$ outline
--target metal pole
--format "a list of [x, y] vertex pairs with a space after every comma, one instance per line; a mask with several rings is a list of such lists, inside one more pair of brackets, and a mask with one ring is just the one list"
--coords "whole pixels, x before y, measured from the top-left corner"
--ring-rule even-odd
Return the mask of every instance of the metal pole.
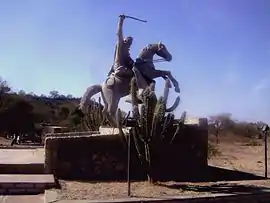
[[265, 142], [265, 179], [268, 179], [268, 168], [267, 170], [268, 164], [268, 152], [267, 154], [268, 150], [268, 145], [267, 140], [268, 142], [267, 137], [268, 137], [267, 134], [269, 133], [265, 132], [264, 131], [264, 136], [265, 140], [264, 138]]
[[132, 133], [130, 129], [128, 137], [128, 161], [127, 165], [128, 163], [127, 170], [127, 177], [128, 191], [127, 190], [128, 194], [128, 197], [132, 196], [131, 195], [131, 189], [130, 174], [130, 170], [131, 154], [131, 148], [130, 150], [131, 146], [131, 133]]

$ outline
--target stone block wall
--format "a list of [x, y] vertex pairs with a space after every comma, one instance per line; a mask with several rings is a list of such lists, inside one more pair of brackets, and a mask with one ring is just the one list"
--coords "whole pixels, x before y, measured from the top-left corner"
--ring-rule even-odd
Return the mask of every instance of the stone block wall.
[[100, 134], [95, 134], [91, 135], [74, 136], [64, 137], [47, 137], [45, 143], [45, 173], [54, 173], [57, 177], [67, 179], [124, 179], [126, 172], [126, 163], [127, 155], [122, 142], [118, 134], [108, 134], [104, 135]]
[[[99, 134], [63, 136], [50, 136], [46, 137], [45, 146], [45, 172], [50, 173], [54, 173], [57, 177], [67, 179], [92, 179], [90, 180], [105, 179], [118, 180], [126, 178], [127, 164], [127, 150], [118, 133], [118, 129], [113, 130], [108, 128], [101, 128]], [[208, 131], [207, 120], [203, 119], [199, 119], [196, 123], [187, 123], [184, 127], [184, 133], [176, 138], [173, 144], [166, 149], [159, 149], [164, 151], [159, 160], [159, 175], [163, 177], [165, 173], [184, 180], [188, 175], [193, 176], [207, 167]], [[146, 174], [143, 174], [134, 144], [132, 141], [131, 150], [132, 159], [131, 176], [134, 178], [144, 178]]]

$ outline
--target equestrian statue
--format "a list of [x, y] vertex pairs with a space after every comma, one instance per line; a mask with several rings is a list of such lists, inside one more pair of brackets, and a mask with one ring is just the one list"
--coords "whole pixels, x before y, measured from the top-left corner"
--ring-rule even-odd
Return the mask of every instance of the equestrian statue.
[[172, 61], [172, 56], [164, 44], [160, 43], [149, 44], [141, 50], [137, 58], [134, 62], [130, 56], [130, 50], [133, 40], [131, 36], [124, 38], [123, 35], [123, 23], [126, 18], [138, 19], [130, 16], [120, 15], [119, 17], [117, 31], [117, 42], [114, 55], [114, 62], [106, 80], [103, 84], [98, 84], [89, 86], [81, 99], [78, 110], [82, 116], [87, 112], [87, 108], [90, 103], [91, 97], [100, 92], [104, 103], [103, 112], [113, 126], [116, 126], [116, 113], [120, 99], [130, 94], [130, 83], [132, 78], [135, 77], [137, 89], [138, 101], [141, 101], [141, 94], [151, 83], [155, 83], [154, 79], [160, 77], [164, 79], [169, 79], [173, 84], [176, 92], [179, 93], [180, 89], [177, 80], [172, 75], [170, 71], [160, 70], [156, 70], [154, 64], [154, 54], [162, 57], [164, 61]]

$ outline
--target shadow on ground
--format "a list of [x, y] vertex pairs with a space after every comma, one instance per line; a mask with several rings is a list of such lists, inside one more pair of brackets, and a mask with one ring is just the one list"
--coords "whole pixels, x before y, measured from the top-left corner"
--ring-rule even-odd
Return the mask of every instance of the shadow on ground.
[[[162, 170], [155, 174], [155, 180], [163, 182], [167, 181], [184, 182], [196, 183], [197, 182], [207, 182], [230, 181], [254, 180], [263, 180], [264, 177], [244, 172], [231, 170], [212, 166], [202, 168], [200, 167], [196, 167], [192, 169], [172, 170], [173, 169]], [[85, 176], [80, 176], [80, 174], [73, 171], [75, 174], [75, 176], [69, 176], [60, 179], [82, 181], [89, 182], [91, 179], [91, 182], [96, 181], [106, 182], [109, 181], [127, 181], [127, 174], [120, 173], [122, 174], [116, 177], [112, 177], [108, 176], [104, 178], [93, 179], [85, 178]], [[141, 181], [148, 180], [141, 170], [141, 172], [137, 169], [131, 168], [131, 181]]]
[[270, 189], [266, 187], [261, 187], [249, 185], [240, 185], [228, 183], [220, 183], [208, 185], [201, 185], [183, 184], [177, 183], [170, 185], [166, 185], [161, 183], [160, 186], [166, 187], [172, 189], [178, 189], [185, 191], [202, 192], [202, 193], [205, 192], [216, 194], [216, 193], [231, 194], [252, 194], [261, 192], [265, 192], [262, 190]]
[[250, 180], [260, 180], [264, 179], [264, 177], [249, 173], [245, 172], [232, 170], [213, 166], [209, 166], [199, 171], [190, 172], [190, 174], [187, 173], [186, 175], [179, 179], [176, 177], [173, 179], [177, 179], [182, 181], [197, 182], [207, 182], [226, 181], [231, 181]]

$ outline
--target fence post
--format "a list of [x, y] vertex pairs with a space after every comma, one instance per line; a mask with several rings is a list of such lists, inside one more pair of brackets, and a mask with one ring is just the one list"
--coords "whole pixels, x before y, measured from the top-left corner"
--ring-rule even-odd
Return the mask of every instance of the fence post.
[[262, 129], [264, 136], [265, 147], [264, 148], [266, 149], [264, 149], [265, 167], [265, 179], [268, 179], [268, 135], [269, 127], [268, 125], [264, 125]]

